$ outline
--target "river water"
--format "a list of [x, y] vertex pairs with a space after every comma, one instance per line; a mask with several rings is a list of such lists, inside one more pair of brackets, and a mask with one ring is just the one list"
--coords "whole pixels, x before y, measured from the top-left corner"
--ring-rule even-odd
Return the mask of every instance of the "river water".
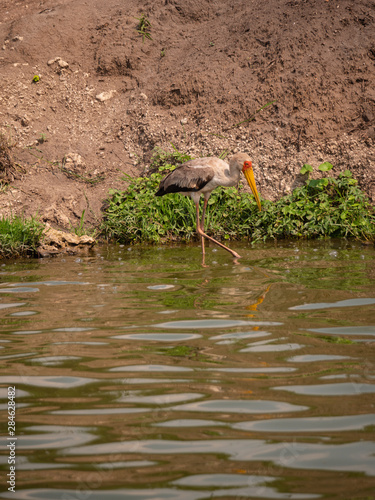
[[[206, 267], [202, 267], [199, 246], [151, 247], [101, 246], [88, 256], [61, 256], [49, 259], [0, 262], [0, 372], [1, 420], [6, 424], [8, 387], [16, 387], [16, 434], [11, 438], [4, 424], [0, 459], [3, 471], [0, 498], [27, 499], [110, 499], [246, 499], [375, 498], [375, 248], [350, 242], [329, 240], [322, 242], [298, 242], [234, 247], [244, 257], [236, 263], [226, 251], [207, 248]], [[17, 457], [12, 472], [16, 492], [8, 491], [11, 453]]]

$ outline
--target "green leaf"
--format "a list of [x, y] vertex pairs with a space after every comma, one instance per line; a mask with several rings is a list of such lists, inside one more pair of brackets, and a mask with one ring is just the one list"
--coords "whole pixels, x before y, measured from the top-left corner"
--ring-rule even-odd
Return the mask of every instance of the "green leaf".
[[322, 179], [313, 179], [309, 181], [308, 186], [312, 188], [315, 188], [320, 186]]
[[313, 172], [313, 167], [309, 164], [304, 164], [300, 171], [300, 174], [304, 175], [304, 174]]
[[333, 165], [332, 164], [328, 162], [323, 162], [318, 168], [319, 170], [323, 172], [330, 171], [333, 167]]

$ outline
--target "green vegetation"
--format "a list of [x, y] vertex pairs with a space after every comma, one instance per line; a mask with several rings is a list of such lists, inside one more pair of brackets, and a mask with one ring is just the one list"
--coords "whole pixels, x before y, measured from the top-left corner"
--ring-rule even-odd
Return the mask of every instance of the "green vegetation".
[[43, 133], [41, 133], [39, 139], [37, 140], [39, 144], [42, 144], [47, 141], [47, 138], [45, 134]]
[[[289, 195], [282, 198], [275, 203], [265, 202], [263, 211], [254, 225], [253, 238], [258, 239], [296, 237], [300, 238], [335, 237], [351, 237], [363, 240], [373, 240], [375, 236], [375, 213], [366, 196], [358, 187], [356, 181], [348, 169], [344, 172], [339, 174], [337, 178], [325, 177], [318, 179], [307, 180], [304, 186], [297, 188]], [[327, 162], [321, 165], [319, 169], [324, 172], [333, 167]], [[301, 173], [305, 173], [306, 164], [302, 169]]]
[[[309, 165], [304, 165], [301, 170], [301, 174], [309, 174], [305, 184], [276, 202], [262, 200], [262, 211], [259, 212], [253, 197], [239, 188], [219, 188], [213, 192], [209, 200], [206, 217], [206, 232], [224, 240], [233, 239], [251, 239], [256, 242], [269, 239], [339, 237], [367, 240], [375, 240], [375, 213], [366, 196], [359, 188], [349, 169], [339, 174], [337, 178], [325, 177], [318, 179], [310, 179], [309, 175], [314, 169]], [[135, 179], [128, 177], [129, 185], [125, 191], [112, 191], [102, 228], [103, 234], [108, 238], [124, 243], [153, 242], [180, 240], [187, 241], [195, 237], [196, 230], [195, 207], [189, 198], [177, 194], [155, 197], [160, 180], [178, 165], [191, 158], [175, 150], [169, 154], [158, 150], [153, 158], [148, 176]], [[326, 161], [318, 167], [321, 172], [328, 172], [333, 166]]]
[[150, 22], [145, 15], [146, 14], [142, 14], [140, 18], [136, 18], [139, 22], [137, 27], [137, 31], [142, 37], [143, 44], [146, 38], [152, 40], [152, 39], [151, 35], [149, 31], [151, 27], [151, 23]]
[[30, 255], [35, 256], [42, 237], [44, 226], [38, 221], [35, 218], [27, 219], [19, 217], [8, 218], [2, 217], [0, 220], [0, 258], [6, 258]]
[[69, 219], [70, 228], [70, 232], [75, 235], [79, 237], [85, 236], [89, 236], [95, 238], [96, 238], [97, 234], [97, 229], [92, 227], [88, 227], [85, 222], [85, 216], [86, 210], [83, 210], [78, 225], [74, 226], [70, 220]]
[[33, 79], [32, 80], [33, 83], [38, 83], [40, 80], [40, 76], [38, 75], [34, 75]]

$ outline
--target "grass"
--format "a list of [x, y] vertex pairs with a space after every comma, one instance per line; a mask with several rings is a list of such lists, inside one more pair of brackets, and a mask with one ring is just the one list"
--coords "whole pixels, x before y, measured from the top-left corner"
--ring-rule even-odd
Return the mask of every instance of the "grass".
[[3, 217], [0, 220], [0, 258], [10, 258], [24, 256], [33, 256], [37, 255], [37, 249], [40, 244], [44, 227], [37, 219], [33, 218], [27, 219], [20, 217], [9, 218]]
[[151, 24], [145, 14], [142, 14], [140, 18], [136, 18], [139, 22], [137, 28], [137, 32], [142, 36], [142, 40], [143, 44], [146, 38], [150, 40], [153, 40], [149, 31], [151, 28]]
[[[252, 196], [243, 191], [240, 183], [239, 188], [219, 188], [214, 191], [209, 199], [206, 217], [206, 232], [224, 240], [245, 239], [255, 241], [264, 241], [269, 239], [300, 238], [308, 239], [325, 237], [348, 238], [370, 241], [375, 240], [375, 213], [366, 196], [360, 189], [349, 169], [335, 177], [325, 177], [318, 179], [309, 179], [312, 167], [305, 165], [300, 172], [308, 175], [305, 184], [276, 202], [262, 200], [262, 209], [260, 213]], [[147, 176], [134, 179], [126, 176], [129, 186], [125, 191], [111, 191], [101, 231], [108, 238], [123, 243], [186, 241], [196, 238], [195, 208], [190, 198], [175, 194], [159, 197], [154, 196], [161, 179], [178, 165], [190, 159], [188, 155], [180, 153], [175, 149], [170, 153], [156, 150]], [[326, 161], [319, 168], [323, 175], [333, 167]]]
[[70, 228], [70, 232], [78, 237], [87, 236], [85, 235], [95, 238], [98, 231], [94, 228], [88, 228], [85, 223], [85, 216], [86, 210], [83, 210], [83, 211], [80, 218], [79, 224], [75, 226], [72, 224], [70, 220], [69, 219]]

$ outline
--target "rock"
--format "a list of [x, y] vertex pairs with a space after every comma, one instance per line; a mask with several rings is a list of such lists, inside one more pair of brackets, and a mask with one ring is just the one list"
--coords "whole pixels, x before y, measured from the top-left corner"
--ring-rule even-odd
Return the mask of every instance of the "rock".
[[60, 57], [56, 57], [52, 59], [51, 59], [47, 62], [47, 66], [48, 64], [49, 66], [53, 64], [61, 59]]
[[77, 253], [86, 252], [94, 246], [96, 242], [95, 239], [87, 235], [79, 236], [52, 228], [49, 224], [46, 224], [42, 245], [38, 248], [38, 252], [41, 257], [45, 257], [60, 253], [76, 254]]
[[116, 90], [113, 90], [109, 91], [103, 92], [97, 95], [96, 94], [96, 99], [100, 101], [101, 102], [103, 102], [112, 98], [116, 92]]
[[57, 62], [60, 67], [60, 68], [65, 69], [69, 67], [69, 64], [60, 57], [55, 57], [55, 58], [48, 60], [47, 65], [50, 66]]
[[26, 127], [30, 125], [30, 120], [27, 115], [24, 115], [21, 119], [21, 125], [24, 127]]
[[58, 209], [56, 205], [56, 203], [52, 203], [49, 207], [45, 209], [42, 215], [42, 220], [46, 222], [51, 221], [62, 227], [70, 227], [70, 221], [68, 217], [64, 214], [62, 210]]
[[66, 154], [63, 160], [63, 164], [65, 168], [76, 173], [81, 173], [86, 170], [86, 165], [84, 159], [77, 153], [69, 152], [71, 153]]
[[69, 67], [69, 64], [65, 61], [61, 59], [58, 60], [58, 64], [61, 68], [65, 68], [64, 69]]

